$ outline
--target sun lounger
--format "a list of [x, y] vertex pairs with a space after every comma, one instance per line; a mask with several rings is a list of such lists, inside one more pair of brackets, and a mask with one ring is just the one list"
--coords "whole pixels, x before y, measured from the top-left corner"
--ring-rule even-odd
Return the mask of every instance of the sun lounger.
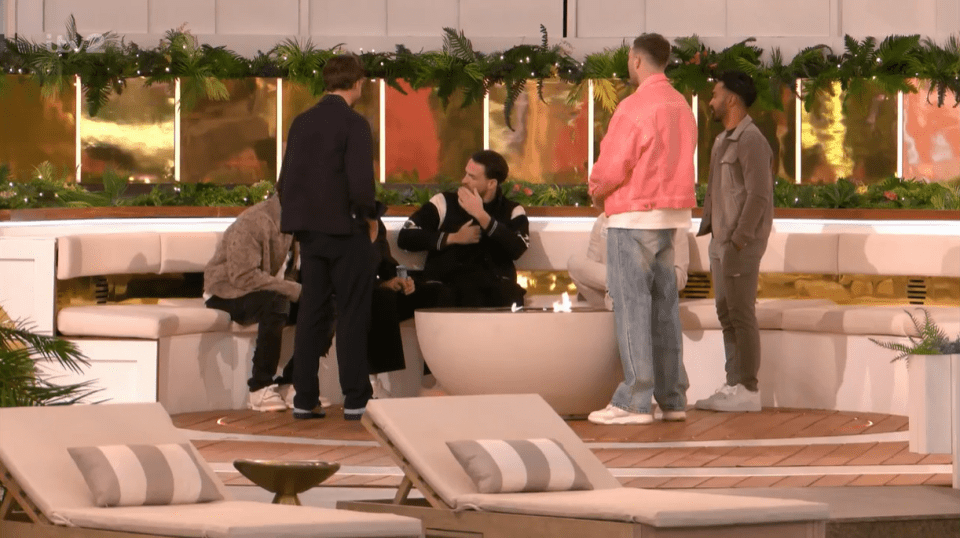
[[[824, 504], [769, 498], [760, 498], [670, 490], [648, 490], [623, 487], [590, 450], [539, 395], [488, 395], [377, 400], [369, 402], [362, 422], [387, 449], [406, 475], [395, 500], [342, 502], [338, 506], [353, 509], [409, 515], [422, 519], [428, 536], [565, 537], [607, 536], [614, 537], [784, 537], [811, 538], [824, 536], [828, 509]], [[594, 486], [591, 490], [512, 493], [481, 493], [448, 447], [447, 442], [466, 440], [524, 440], [553, 439], [561, 445]], [[424, 499], [409, 498], [412, 486], [422, 492]]]
[[[400, 516], [360, 513], [351, 511], [250, 502], [232, 501], [225, 487], [180, 431], [176, 429], [160, 403], [114, 404], [0, 409], [0, 484], [6, 491], [0, 510], [0, 535], [4, 538], [154, 538], [158, 537], [251, 538], [422, 537], [422, 525], [418, 520]], [[185, 446], [180, 462], [192, 460], [193, 481], [206, 485], [207, 493], [224, 500], [186, 504], [98, 507], [90, 488], [68, 448], [111, 447], [116, 445]], [[181, 476], [173, 476], [174, 499], [182, 499]], [[142, 472], [148, 483], [156, 473]], [[122, 483], [130, 473], [118, 477]], [[170, 465], [171, 470], [187, 468]]]

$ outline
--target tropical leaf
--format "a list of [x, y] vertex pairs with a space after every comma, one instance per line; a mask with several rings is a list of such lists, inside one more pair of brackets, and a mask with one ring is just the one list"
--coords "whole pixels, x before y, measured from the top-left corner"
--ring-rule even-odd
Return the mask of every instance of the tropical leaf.
[[457, 32], [454, 28], [444, 27], [443, 44], [443, 52], [459, 60], [467, 62], [472, 62], [476, 60], [476, 54], [473, 49], [472, 42], [466, 38], [463, 31]]
[[608, 112], [614, 112], [619, 101], [619, 98], [616, 86], [613, 80], [607, 79], [594, 80], [594, 98], [600, 105], [602, 109]]

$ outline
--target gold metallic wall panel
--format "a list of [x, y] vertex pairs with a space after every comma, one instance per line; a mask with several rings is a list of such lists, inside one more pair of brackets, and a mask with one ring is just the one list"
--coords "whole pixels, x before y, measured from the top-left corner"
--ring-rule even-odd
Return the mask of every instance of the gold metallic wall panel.
[[76, 93], [74, 85], [66, 86], [61, 94], [49, 98], [42, 96], [40, 87], [30, 75], [4, 75], [4, 79], [0, 96], [0, 163], [9, 164], [13, 178], [22, 179], [42, 162], [49, 161], [59, 170], [67, 169], [70, 177], [75, 177], [74, 170], [76, 163]]
[[[765, 136], [773, 151], [774, 159], [773, 175], [795, 182], [796, 124], [795, 118], [796, 108], [796, 100], [789, 88], [783, 88], [782, 95], [784, 110], [765, 110], [756, 103], [750, 108], [749, 113], [755, 124]], [[722, 123], [715, 121], [709, 105], [711, 95], [707, 94], [698, 98], [698, 183], [707, 183], [709, 176], [711, 151], [716, 137], [723, 129]]]
[[82, 158], [81, 182], [86, 183], [99, 183], [105, 169], [113, 169], [126, 174], [131, 182], [157, 183], [161, 182], [168, 183], [174, 181], [175, 109], [175, 83], [165, 83], [146, 86], [144, 78], [127, 79], [122, 94], [111, 94], [110, 99], [95, 117], [90, 117], [87, 102], [83, 100], [80, 127]]
[[937, 107], [937, 91], [930, 92], [930, 84], [925, 81], [914, 81], [920, 92], [916, 94], [905, 94], [903, 108], [903, 176], [907, 178], [924, 179], [930, 181], [960, 180], [960, 108], [953, 93], [948, 91], [943, 107]]
[[588, 105], [586, 92], [573, 104], [567, 104], [569, 95], [574, 85], [558, 81], [544, 81], [543, 101], [538, 97], [536, 81], [530, 81], [516, 102], [511, 117], [512, 131], [507, 127], [504, 115], [507, 88], [501, 84], [490, 89], [490, 148], [503, 154], [510, 167], [509, 178], [534, 183], [579, 184], [587, 181], [588, 135]]
[[221, 184], [252, 184], [264, 180], [274, 181], [276, 177], [276, 122], [277, 78], [251, 78], [235, 80], [223, 80], [230, 94], [229, 101], [218, 101], [199, 99], [193, 110], [181, 112], [181, 182], [207, 182]]
[[842, 176], [855, 182], [868, 184], [896, 174], [897, 156], [897, 97], [869, 88], [843, 102], [844, 96], [839, 83], [835, 83], [831, 93], [818, 97], [809, 112], [802, 108], [802, 161], [801, 165], [802, 183], [832, 183]]
[[[371, 126], [375, 179], [380, 180], [379, 150], [380, 130], [380, 100], [379, 81], [374, 79], [368, 79], [363, 86], [361, 99], [352, 107], [367, 119]], [[282, 114], [282, 128], [284, 148], [290, 128], [296, 116], [310, 108], [318, 102], [320, 98], [312, 96], [305, 86], [284, 80], [283, 85]]]
[[425, 88], [413, 91], [407, 83], [400, 81], [406, 95], [388, 86], [385, 93], [386, 183], [443, 183], [460, 180], [464, 175], [464, 168], [467, 161], [474, 152], [483, 149], [483, 109], [482, 100], [463, 108], [461, 94], [456, 94], [444, 110], [434, 89]]

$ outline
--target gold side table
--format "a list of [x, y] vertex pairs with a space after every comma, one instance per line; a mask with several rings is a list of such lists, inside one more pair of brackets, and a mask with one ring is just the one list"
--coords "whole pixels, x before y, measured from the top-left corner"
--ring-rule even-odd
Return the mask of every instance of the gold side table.
[[339, 470], [341, 464], [321, 461], [290, 461], [238, 459], [233, 462], [235, 468], [244, 476], [260, 487], [275, 494], [272, 503], [279, 504], [300, 505], [298, 494], [306, 491], [320, 484]]

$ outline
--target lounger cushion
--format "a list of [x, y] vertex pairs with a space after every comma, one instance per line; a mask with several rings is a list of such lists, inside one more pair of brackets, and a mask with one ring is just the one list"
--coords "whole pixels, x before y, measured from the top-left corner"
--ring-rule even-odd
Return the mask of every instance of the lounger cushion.
[[189, 504], [223, 499], [212, 480], [203, 472], [189, 447], [184, 444], [161, 444], [157, 445], [117, 445], [86, 447], [72, 447], [67, 449], [79, 468], [94, 497], [95, 504], [100, 507], [178, 504]]
[[713, 494], [687, 491], [649, 490], [625, 487], [605, 490], [558, 492], [503, 494], [496, 495], [474, 494], [458, 497], [457, 508], [520, 514], [644, 523], [656, 527], [701, 527], [740, 524], [764, 524], [795, 521], [828, 519], [829, 509], [826, 504], [796, 500]]
[[591, 484], [582, 470], [557, 441], [549, 439], [511, 440], [494, 440], [485, 439], [450, 441], [446, 443], [455, 457], [482, 493], [538, 492], [592, 489]]
[[422, 523], [417, 519], [389, 514], [377, 514], [311, 507], [240, 501], [223, 501], [189, 505], [73, 509], [63, 511], [59, 514], [65, 525], [154, 535], [196, 538], [257, 538], [272, 537], [295, 538], [416, 537], [423, 536]]

